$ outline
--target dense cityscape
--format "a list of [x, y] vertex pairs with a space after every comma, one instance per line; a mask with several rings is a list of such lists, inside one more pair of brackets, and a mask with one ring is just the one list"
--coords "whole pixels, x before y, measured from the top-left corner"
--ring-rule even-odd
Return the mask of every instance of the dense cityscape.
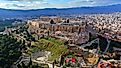
[[113, 13], [109, 14], [85, 14], [81, 15], [61, 16], [42, 16], [32, 19], [24, 20], [15, 20], [12, 24], [12, 26], [5, 27], [0, 33], [0, 44], [3, 46], [0, 46], [1, 51], [0, 54], [1, 55], [0, 60], [0, 67], [3, 68], [10, 68], [8, 67], [15, 68], [69, 68], [106, 68], [104, 67], [113, 68], [120, 68], [121, 66], [121, 38], [121, 13]]
[[121, 0], [0, 0], [0, 68], [121, 68]]

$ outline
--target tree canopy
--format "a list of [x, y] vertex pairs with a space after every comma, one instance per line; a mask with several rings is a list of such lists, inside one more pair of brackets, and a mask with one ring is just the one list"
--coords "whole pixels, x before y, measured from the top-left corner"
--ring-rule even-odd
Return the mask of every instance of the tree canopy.
[[10, 36], [4, 35], [0, 35], [0, 68], [10, 68], [11, 65], [16, 61], [17, 61], [17, 59], [21, 56], [21, 52], [22, 44], [18, 41], [16, 41], [18, 40]]

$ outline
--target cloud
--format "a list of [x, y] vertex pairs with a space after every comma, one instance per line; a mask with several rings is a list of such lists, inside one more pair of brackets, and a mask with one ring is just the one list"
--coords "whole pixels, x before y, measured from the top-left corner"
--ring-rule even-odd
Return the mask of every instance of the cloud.
[[5, 3], [0, 3], [0, 7], [4, 7], [8, 5]]
[[21, 9], [25, 10], [32, 9], [37, 9], [44, 8], [44, 5], [46, 7], [49, 3], [42, 0], [32, 0], [34, 1], [30, 0], [11, 0], [7, 1], [9, 0], [5, 1], [2, 1], [0, 0], [0, 8], [11, 9]]
[[4, 0], [7, 1], [45, 1], [43, 0]]
[[68, 4], [72, 6], [78, 7], [83, 6], [91, 6], [95, 3], [97, 2], [94, 0], [71, 0], [73, 1], [69, 1]]
[[65, 8], [76, 7], [91, 6], [103, 6], [115, 4], [121, 4], [121, 0], [0, 0], [0, 8], [13, 9], [25, 9], [23, 10], [30, 9], [35, 9], [50, 8]]
[[121, 0], [72, 0], [68, 2], [69, 4], [77, 7], [84, 6], [103, 6], [117, 4], [121, 4]]

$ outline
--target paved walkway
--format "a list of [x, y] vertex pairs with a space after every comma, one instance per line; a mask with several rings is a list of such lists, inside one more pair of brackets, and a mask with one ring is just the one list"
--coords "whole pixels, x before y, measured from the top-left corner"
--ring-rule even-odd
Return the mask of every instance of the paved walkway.
[[[48, 64], [49, 68], [53, 68], [53, 67], [52, 63], [40, 61], [32, 60], [34, 62], [39, 63]], [[54, 68], [60, 68], [62, 67], [57, 67], [55, 64]]]

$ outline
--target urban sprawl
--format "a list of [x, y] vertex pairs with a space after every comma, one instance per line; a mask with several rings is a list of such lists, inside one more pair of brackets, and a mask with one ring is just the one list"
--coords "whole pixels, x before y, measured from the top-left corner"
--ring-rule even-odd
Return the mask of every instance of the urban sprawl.
[[[121, 66], [121, 20], [121, 13], [114, 13], [110, 14], [90, 14], [76, 15], [72, 15], [67, 17], [61, 16], [40, 16], [39, 18], [27, 20], [27, 22], [23, 27], [27, 26], [26, 27], [26, 31], [22, 30], [24, 31], [21, 33], [19, 32], [21, 28], [21, 27], [10, 28], [6, 28], [4, 32], [0, 33], [9, 35], [11, 34], [19, 40], [20, 39], [25, 41], [26, 45], [28, 45], [28, 47], [21, 52], [23, 52], [21, 58], [22, 56], [21, 60], [19, 59], [16, 63], [16, 64], [20, 63], [24, 61], [25, 62], [29, 61], [30, 57], [31, 57], [32, 62], [36, 63], [45, 64], [50, 68], [75, 68], [120, 68]], [[34, 41], [26, 40], [24, 39], [26, 39], [25, 34], [28, 33], [34, 38]], [[29, 53], [29, 57], [28, 55]]]

